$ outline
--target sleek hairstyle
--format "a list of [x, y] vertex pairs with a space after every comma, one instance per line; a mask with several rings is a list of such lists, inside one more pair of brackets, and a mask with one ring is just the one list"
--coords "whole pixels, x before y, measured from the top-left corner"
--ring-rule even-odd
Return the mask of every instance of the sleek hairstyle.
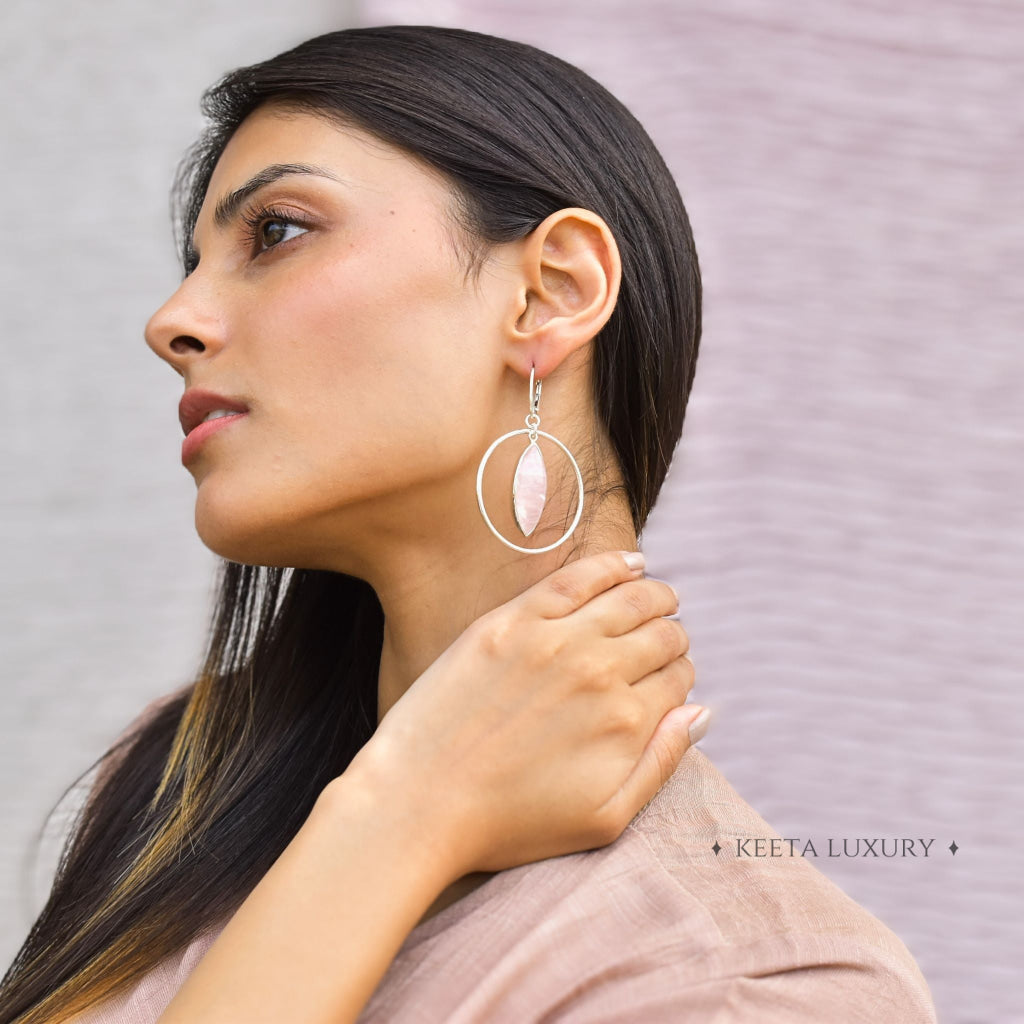
[[[155, 964], [234, 912], [296, 834], [325, 785], [342, 772], [376, 729], [376, 687], [384, 617], [373, 588], [360, 579], [331, 571], [253, 566], [222, 560], [208, 644], [195, 681], [143, 719], [102, 755], [100, 776], [66, 839], [49, 898], [0, 986], [0, 1024], [33, 1024], [71, 1015], [133, 983]], [[521, 239], [552, 213], [567, 206], [587, 208], [605, 218], [621, 251], [622, 277], [616, 308], [593, 343], [594, 404], [614, 450], [638, 536], [662, 485], [682, 429], [701, 333], [701, 282], [689, 221], [673, 177], [645, 130], [625, 106], [582, 70], [533, 46], [471, 31], [442, 27], [401, 25], [336, 31], [311, 39], [275, 58], [230, 72], [202, 95], [208, 126], [179, 166], [174, 195], [177, 236], [186, 273], [195, 265], [190, 238], [217, 159], [244, 118], [263, 103], [277, 102], [367, 131], [447, 175], [466, 245], [467, 274], [477, 269], [490, 244]]]

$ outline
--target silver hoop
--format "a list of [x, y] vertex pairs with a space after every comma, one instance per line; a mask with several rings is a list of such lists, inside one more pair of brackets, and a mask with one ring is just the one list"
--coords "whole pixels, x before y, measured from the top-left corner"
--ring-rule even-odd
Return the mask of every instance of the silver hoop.
[[[486, 524], [497, 538], [514, 550], [525, 553], [542, 553], [560, 546], [573, 533], [581, 518], [584, 501], [584, 487], [582, 475], [577, 463], [568, 449], [560, 440], [534, 426], [515, 430], [501, 436], [493, 442], [481, 460], [477, 475], [476, 488], [479, 507]], [[484, 507], [482, 491], [482, 480], [486, 463], [497, 446], [504, 441], [519, 434], [530, 434], [532, 440], [539, 435], [553, 442], [562, 449], [572, 464], [575, 472], [579, 493], [578, 507], [572, 524], [564, 535], [557, 541], [544, 547], [528, 548], [514, 544], [500, 534], [491, 521]]]

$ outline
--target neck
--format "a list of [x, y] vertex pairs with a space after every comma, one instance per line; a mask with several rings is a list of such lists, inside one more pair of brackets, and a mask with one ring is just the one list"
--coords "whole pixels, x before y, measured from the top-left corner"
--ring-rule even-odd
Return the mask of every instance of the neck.
[[515, 597], [568, 561], [609, 550], [635, 550], [638, 541], [621, 491], [608, 499], [578, 541], [575, 534], [557, 549], [531, 556], [512, 551], [490, 534], [482, 545], [478, 533], [473, 544], [444, 549], [438, 546], [408, 545], [401, 555], [401, 571], [371, 580], [383, 608], [385, 620], [378, 684], [378, 723], [420, 675], [442, 654], [475, 619]]

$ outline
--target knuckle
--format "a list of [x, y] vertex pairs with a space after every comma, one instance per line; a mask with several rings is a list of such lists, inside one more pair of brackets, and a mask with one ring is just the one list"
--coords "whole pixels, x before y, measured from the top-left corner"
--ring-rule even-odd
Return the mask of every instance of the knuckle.
[[514, 652], [516, 645], [515, 639], [518, 623], [513, 615], [503, 610], [502, 614], [487, 613], [474, 622], [470, 628], [475, 631], [476, 641], [486, 655], [496, 658], [502, 658]]
[[686, 702], [690, 692], [694, 686], [695, 680], [692, 668], [682, 655], [664, 669], [666, 676], [666, 681], [669, 692], [673, 694], [680, 705]]
[[607, 661], [592, 651], [584, 651], [576, 656], [574, 660], [574, 674], [576, 678], [586, 684], [591, 688], [604, 691], [611, 683], [611, 674]]
[[623, 701], [618, 703], [614, 711], [609, 714], [608, 721], [608, 726], [611, 731], [628, 735], [632, 735], [638, 732], [644, 723], [644, 716], [642, 708], [633, 701]]
[[533, 649], [533, 659], [539, 663], [548, 663], [555, 660], [568, 662], [572, 651], [572, 638], [560, 629], [549, 630], [539, 633], [535, 630], [531, 635], [529, 647]]
[[653, 599], [649, 589], [643, 586], [625, 586], [621, 588], [621, 595], [625, 602], [637, 611], [643, 619], [649, 618], [653, 613]]
[[676, 658], [674, 664], [678, 671], [686, 682], [690, 685], [695, 677], [695, 667], [693, 663], [685, 653]]
[[574, 607], [583, 604], [585, 594], [582, 586], [576, 579], [574, 575], [567, 573], [555, 572], [548, 580], [548, 586], [555, 596], [568, 602]]
[[656, 635], [658, 644], [666, 659], [678, 657], [682, 651], [680, 630], [678, 624], [672, 620], [664, 618], [657, 619]]
[[688, 652], [690, 644], [689, 636], [687, 632], [680, 622], [674, 621], [675, 626], [677, 627], [681, 637], [681, 652]]

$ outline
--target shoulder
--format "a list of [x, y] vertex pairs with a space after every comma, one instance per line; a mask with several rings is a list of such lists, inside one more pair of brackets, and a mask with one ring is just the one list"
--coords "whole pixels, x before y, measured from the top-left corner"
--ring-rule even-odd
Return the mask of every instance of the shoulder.
[[191, 682], [184, 686], [148, 701], [143, 707], [118, 734], [100, 760], [93, 783], [90, 788], [88, 802], [97, 794], [126, 756], [128, 743], [132, 737], [144, 730], [159, 714], [168, 705], [189, 693], [195, 684]]
[[[647, 933], [648, 952], [635, 958], [636, 973], [651, 993], [659, 979], [678, 999], [681, 984], [708, 1000], [707, 1012], [734, 1005], [743, 1009], [716, 1022], [748, 1019], [794, 1021], [820, 1019], [826, 1006], [830, 1021], [866, 1020], [884, 1007], [900, 1007], [907, 1022], [936, 1020], [929, 988], [914, 958], [900, 938], [802, 855], [800, 845], [788, 843], [740, 796], [701, 750], [691, 747], [668, 782], [639, 813], [615, 845], [637, 891], [645, 893], [645, 903], [663, 908]], [[751, 856], [758, 849], [776, 854]]]
[[403, 945], [362, 1018], [367, 1024], [412, 1019], [402, 1014], [437, 1008], [435, 1019], [513, 1021], [542, 1018], [555, 1024], [624, 1024], [714, 1020], [716, 1024], [809, 1024], [826, 1019], [832, 1024], [872, 1021], [884, 1014], [905, 1024], [935, 1024], [935, 1013], [928, 987], [908, 950], [895, 935], [804, 858], [736, 858], [736, 837], [779, 836], [736, 792], [699, 748], [690, 748], [667, 783], [612, 844], [501, 871], [477, 889], [416, 927]]
[[690, 748], [670, 779], [616, 840], [606, 846], [534, 862], [503, 871], [420, 925], [408, 936], [360, 1020], [370, 1024], [416, 1019], [429, 1007], [435, 1020], [508, 1022], [541, 1019], [557, 1024], [677, 1024], [681, 1021], [714, 1020], [716, 1024], [800, 1024], [869, 1022], [886, 1015], [905, 1024], [935, 1024], [935, 1013], [928, 987], [909, 951], [895, 935], [803, 857], [757, 859], [725, 855], [726, 845], [741, 837], [779, 837], [736, 792], [699, 748]]
[[148, 702], [129, 724], [123, 735], [142, 729], [168, 705], [191, 693], [195, 686], [194, 682], [189, 683], [175, 690], [157, 697]]
[[225, 925], [225, 921], [198, 934], [184, 949], [161, 960], [134, 984], [70, 1018], [65, 1024], [123, 1024], [127, 1022], [156, 1021], [197, 966]]
[[131, 719], [129, 723], [119, 734], [111, 747], [117, 747], [123, 741], [145, 729], [159, 714], [166, 706], [178, 700], [191, 692], [195, 684], [191, 682], [184, 686], [155, 698], [150, 701]]

